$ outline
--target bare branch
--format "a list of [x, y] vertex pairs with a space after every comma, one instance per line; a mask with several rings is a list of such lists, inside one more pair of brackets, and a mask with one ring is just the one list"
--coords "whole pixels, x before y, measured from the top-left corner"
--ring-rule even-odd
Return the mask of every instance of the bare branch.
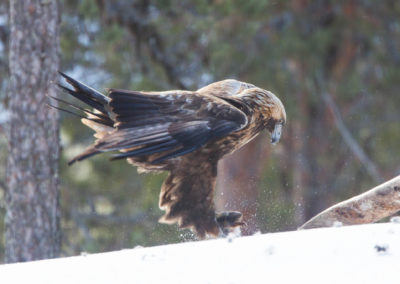
[[131, 6], [127, 6], [124, 1], [116, 1], [98, 0], [99, 7], [105, 19], [111, 23], [116, 22], [127, 29], [130, 33], [147, 46], [152, 59], [159, 64], [164, 70], [170, 82], [178, 87], [182, 89], [188, 89], [188, 87], [183, 80], [180, 79], [182, 75], [175, 63], [171, 60], [171, 56], [167, 50], [166, 51], [164, 40], [157, 30], [156, 26], [149, 21], [147, 12], [148, 6], [148, 2], [143, 2], [144, 7], [140, 7], [140, 11], [137, 7]]
[[400, 176], [398, 176], [364, 193], [344, 201], [333, 206], [320, 213], [304, 224], [298, 229], [306, 229], [322, 227], [330, 227], [336, 222], [340, 222], [344, 225], [348, 225], [363, 224], [375, 222], [392, 215], [400, 210]]
[[379, 173], [376, 166], [363, 150], [354, 138], [351, 133], [346, 126], [341, 116], [339, 109], [332, 98], [329, 93], [321, 91], [320, 95], [328, 107], [332, 112], [336, 126], [344, 141], [350, 149], [366, 169], [368, 173], [372, 178], [376, 182], [382, 182], [383, 179]]

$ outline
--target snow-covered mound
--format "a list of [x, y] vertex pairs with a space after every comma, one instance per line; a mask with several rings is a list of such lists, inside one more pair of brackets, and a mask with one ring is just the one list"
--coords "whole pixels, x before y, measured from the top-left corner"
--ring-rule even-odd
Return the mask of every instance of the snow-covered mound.
[[400, 223], [385, 223], [343, 227], [328, 228], [258, 235], [232, 239], [223, 239], [177, 244], [146, 248], [140, 248], [97, 254], [0, 266], [1, 283], [97, 283], [175, 283], [330, 283], [400, 283]]

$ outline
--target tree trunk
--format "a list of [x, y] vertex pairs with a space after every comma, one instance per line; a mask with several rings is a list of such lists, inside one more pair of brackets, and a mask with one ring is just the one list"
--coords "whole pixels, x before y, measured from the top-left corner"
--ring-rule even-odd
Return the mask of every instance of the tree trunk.
[[57, 168], [59, 156], [58, 115], [56, 111], [46, 107], [46, 94], [54, 96], [57, 92], [54, 85], [59, 64], [59, 24], [58, 5], [57, 1], [28, 0], [24, 1], [10, 0], [10, 60], [9, 109], [11, 113], [8, 135], [9, 151], [7, 170], [6, 212], [5, 222], [6, 226], [6, 245], [5, 254], [6, 262], [16, 262], [58, 257], [60, 249], [60, 218]]

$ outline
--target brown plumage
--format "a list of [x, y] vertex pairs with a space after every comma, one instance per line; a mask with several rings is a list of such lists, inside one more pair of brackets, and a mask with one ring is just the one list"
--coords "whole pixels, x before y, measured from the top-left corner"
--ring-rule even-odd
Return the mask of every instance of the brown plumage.
[[126, 158], [142, 172], [153, 171], [168, 171], [169, 173], [161, 188], [159, 207], [166, 211], [160, 222], [178, 224], [180, 228], [191, 228], [201, 239], [207, 235], [216, 236], [227, 231], [226, 226], [239, 226], [243, 224], [240, 213], [232, 212], [216, 216], [213, 201], [213, 195], [217, 173], [217, 163], [225, 155], [234, 151], [247, 143], [265, 129], [271, 132], [271, 143], [279, 142], [282, 128], [286, 121], [286, 114], [283, 104], [274, 94], [250, 84], [230, 79], [214, 83], [195, 91], [186, 91], [176, 90], [161, 92], [145, 92], [111, 89], [106, 96], [61, 73], [72, 88], [61, 86], [65, 91], [93, 108], [93, 112], [74, 105], [68, 104], [84, 112], [82, 122], [96, 131], [96, 141], [92, 146], [69, 162], [71, 164], [102, 152], [119, 151], [112, 159]]

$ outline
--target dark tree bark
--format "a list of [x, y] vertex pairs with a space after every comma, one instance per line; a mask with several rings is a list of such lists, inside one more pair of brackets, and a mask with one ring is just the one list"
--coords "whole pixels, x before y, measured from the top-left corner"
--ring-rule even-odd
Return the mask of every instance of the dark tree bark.
[[7, 170], [6, 212], [6, 247], [5, 256], [7, 262], [15, 262], [56, 257], [59, 253], [60, 247], [60, 223], [59, 198], [57, 170], [59, 156], [58, 115], [56, 111], [46, 107], [46, 94], [54, 96], [56, 92], [54, 84], [59, 64], [59, 27], [58, 2], [54, 0], [45, 1], [37, 0], [28, 0], [24, 1], [10, 0], [10, 54], [9, 63], [10, 67], [9, 108], [11, 115], [8, 134], [9, 152]]

